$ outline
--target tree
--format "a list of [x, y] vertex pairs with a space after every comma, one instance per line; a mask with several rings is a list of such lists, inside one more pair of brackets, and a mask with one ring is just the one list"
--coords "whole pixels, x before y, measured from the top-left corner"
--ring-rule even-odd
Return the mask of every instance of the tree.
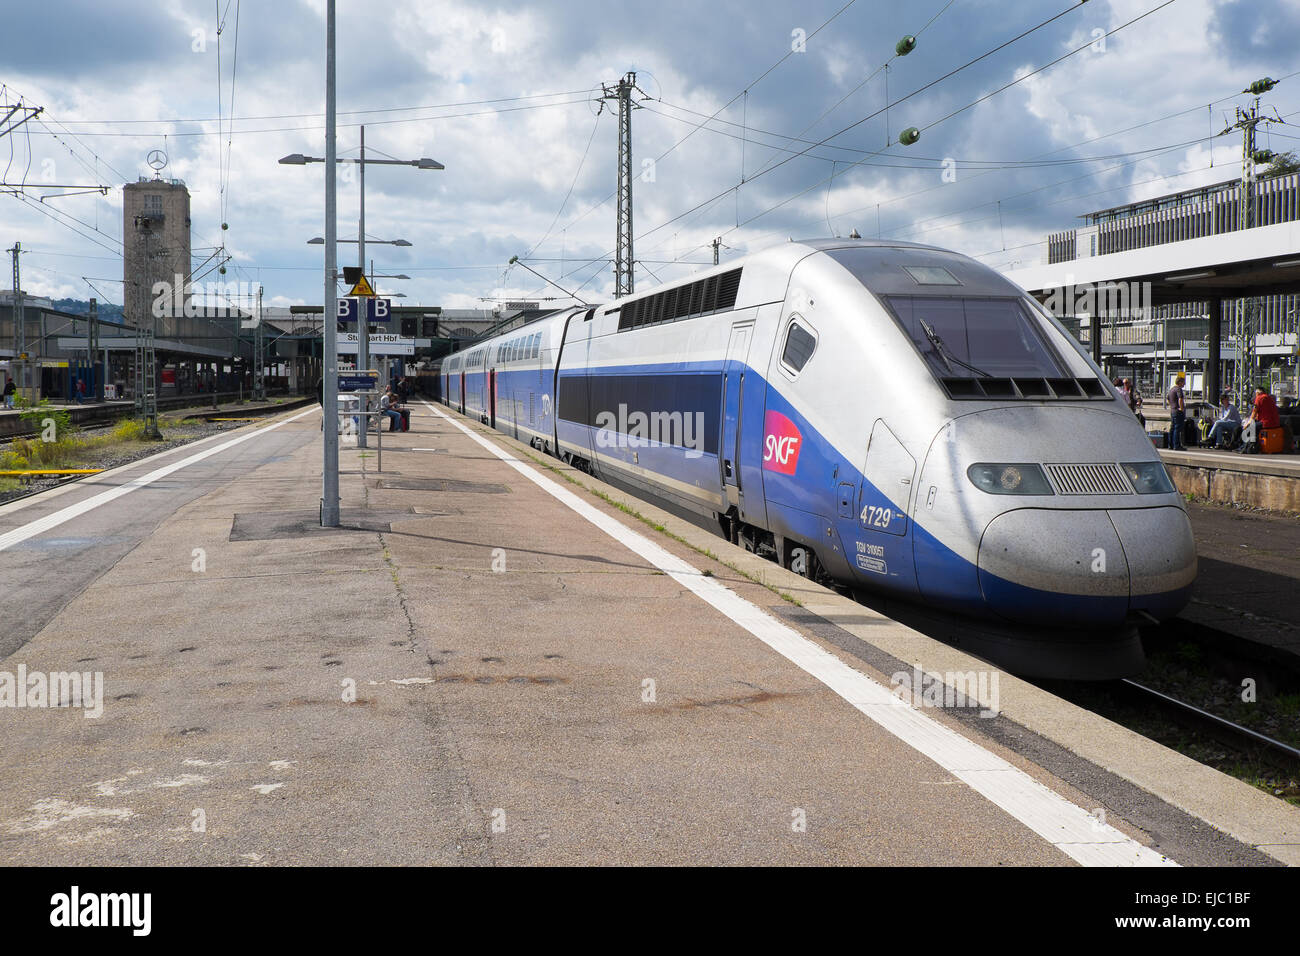
[[1268, 178], [1300, 171], [1300, 159], [1293, 150], [1275, 155], [1261, 171], [1261, 178]]

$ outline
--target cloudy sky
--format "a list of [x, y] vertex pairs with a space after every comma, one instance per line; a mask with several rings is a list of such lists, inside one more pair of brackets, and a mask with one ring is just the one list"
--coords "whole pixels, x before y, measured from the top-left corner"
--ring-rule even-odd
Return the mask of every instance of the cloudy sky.
[[[1046, 232], [1071, 227], [1080, 213], [1240, 176], [1240, 135], [1218, 136], [1248, 83], [1264, 75], [1285, 79], [1264, 101], [1293, 124], [1300, 120], [1300, 0], [914, 0], [571, 2], [339, 1], [338, 155], [354, 158], [363, 122], [369, 156], [438, 159], [446, 171], [368, 167], [366, 232], [371, 239], [407, 239], [413, 247], [369, 246], [377, 272], [412, 276], [378, 283], [415, 304], [481, 308], [492, 297], [535, 298], [561, 294], [507, 260], [515, 254], [561, 285], [587, 297], [609, 295], [613, 282], [617, 114], [597, 111], [600, 88], [635, 70], [640, 108], [633, 114], [637, 288], [689, 274], [711, 260], [711, 240], [721, 236], [723, 260], [793, 237], [883, 234], [957, 249], [998, 267], [1039, 262]], [[268, 304], [320, 302], [323, 254], [305, 240], [323, 233], [323, 165], [281, 166], [276, 159], [289, 153], [324, 154], [324, 0], [50, 0], [7, 9], [5, 53], [0, 62], [1, 101], [44, 107], [41, 117], [0, 141], [5, 183], [24, 186], [0, 195], [0, 241], [24, 244], [23, 286], [36, 294], [121, 301], [122, 183], [150, 174], [145, 155], [162, 148], [170, 161], [163, 175], [184, 180], [191, 191], [195, 264], [222, 245], [231, 258], [226, 280], [263, 284]], [[339, 166], [339, 237], [356, 238], [358, 195], [354, 166]], [[1300, 147], [1300, 126], [1274, 126], [1258, 144], [1279, 151]], [[67, 193], [59, 184], [112, 186], [106, 196]], [[915, 51], [897, 58], [894, 45], [903, 34], [919, 34]], [[945, 79], [940, 78], [1027, 31], [1032, 32]], [[896, 143], [906, 126], [923, 131], [914, 146]], [[355, 245], [341, 245], [340, 264], [355, 262]]]

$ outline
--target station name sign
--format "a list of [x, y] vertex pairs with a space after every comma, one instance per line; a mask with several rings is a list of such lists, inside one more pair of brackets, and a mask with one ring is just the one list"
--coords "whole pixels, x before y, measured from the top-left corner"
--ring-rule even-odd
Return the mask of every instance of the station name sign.
[[[370, 355], [414, 355], [415, 339], [387, 333], [373, 333], [368, 337]], [[337, 343], [337, 351], [342, 354], [358, 353], [359, 339], [358, 333], [350, 332], [340, 336]]]

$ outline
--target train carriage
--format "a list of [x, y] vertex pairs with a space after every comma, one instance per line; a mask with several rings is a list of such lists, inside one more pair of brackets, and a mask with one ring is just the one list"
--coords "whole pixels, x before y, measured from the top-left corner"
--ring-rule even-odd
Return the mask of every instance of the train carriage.
[[729, 538], [807, 575], [899, 596], [1013, 627], [1124, 632], [1131, 662], [1135, 621], [1168, 619], [1186, 605], [1197, 564], [1186, 510], [1143, 430], [1072, 336], [1042, 307], [997, 272], [963, 255], [918, 244], [864, 240], [788, 242], [680, 281], [596, 307], [567, 309], [473, 347], [445, 364], [444, 398], [451, 406], [604, 477], [712, 523]]

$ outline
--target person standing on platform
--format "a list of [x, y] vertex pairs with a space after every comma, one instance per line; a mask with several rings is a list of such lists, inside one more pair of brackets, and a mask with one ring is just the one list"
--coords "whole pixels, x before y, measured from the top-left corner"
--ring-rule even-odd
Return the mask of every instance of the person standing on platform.
[[5, 409], [11, 409], [14, 407], [14, 395], [16, 387], [13, 379], [6, 375], [5, 384], [3, 390], [3, 399]]
[[1135, 387], [1131, 379], [1125, 377], [1124, 381], [1124, 389], [1128, 398], [1128, 405], [1135, 415], [1141, 425], [1145, 428], [1146, 421], [1142, 411], [1143, 400], [1141, 395]]
[[1183, 444], [1182, 436], [1186, 415], [1186, 408], [1183, 387], [1186, 381], [1185, 376], [1180, 374], [1176, 378], [1174, 386], [1170, 388], [1166, 396], [1166, 403], [1170, 410], [1171, 418], [1168, 447], [1172, 450], [1186, 450]]

